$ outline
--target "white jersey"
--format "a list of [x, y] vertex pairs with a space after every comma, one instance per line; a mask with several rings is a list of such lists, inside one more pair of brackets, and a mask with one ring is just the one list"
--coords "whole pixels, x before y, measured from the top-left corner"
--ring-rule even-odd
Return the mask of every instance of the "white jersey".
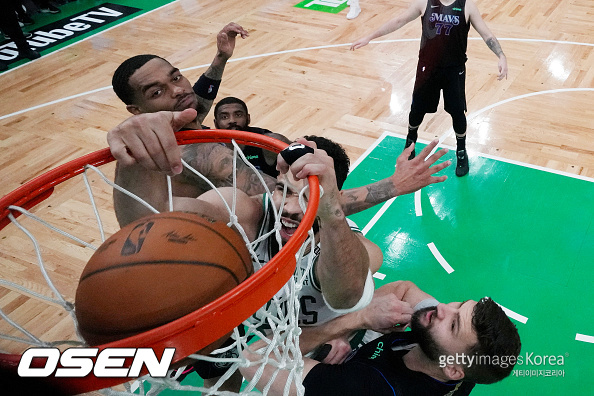
[[[298, 323], [299, 326], [314, 326], [322, 324], [341, 315], [328, 307], [323, 298], [320, 286], [315, 274], [315, 266], [320, 253], [320, 244], [316, 243], [312, 253], [311, 249], [301, 257], [297, 257], [296, 276], [303, 275], [303, 284], [301, 289], [298, 293], [300, 307]], [[253, 262], [255, 271], [259, 270], [264, 265], [279, 251], [274, 232], [271, 236], [255, 245], [254, 250], [257, 254], [258, 260]], [[270, 232], [274, 227], [274, 218], [273, 207], [265, 194], [263, 201], [264, 217], [257, 238]], [[361, 233], [355, 223], [347, 218], [348, 224], [353, 232]], [[288, 290], [282, 289], [279, 293], [288, 293]], [[253, 318], [257, 320], [258, 314], [256, 313]], [[311, 242], [307, 242], [303, 245], [311, 245]], [[267, 304], [266, 309], [270, 309], [270, 304]]]

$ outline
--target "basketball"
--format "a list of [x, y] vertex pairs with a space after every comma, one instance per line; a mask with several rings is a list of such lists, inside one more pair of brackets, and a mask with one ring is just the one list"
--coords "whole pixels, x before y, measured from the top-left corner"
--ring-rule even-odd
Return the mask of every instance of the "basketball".
[[[239, 284], [254, 272], [250, 255], [243, 239], [238, 233], [223, 223], [188, 213], [170, 212], [148, 216], [127, 225], [106, 240], [91, 257], [82, 273], [76, 293], [75, 304], [80, 333], [89, 345], [99, 345], [147, 331], [170, 322], [192, 312], [213, 301]], [[207, 349], [211, 350], [219, 346], [213, 344]], [[225, 341], [225, 336], [218, 343]]]

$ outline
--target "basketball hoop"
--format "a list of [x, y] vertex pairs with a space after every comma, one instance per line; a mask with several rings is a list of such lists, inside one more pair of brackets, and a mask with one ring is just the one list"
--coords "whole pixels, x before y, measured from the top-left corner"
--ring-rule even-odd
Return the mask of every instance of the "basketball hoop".
[[[294, 234], [276, 255], [262, 268], [242, 283], [218, 299], [187, 315], [162, 326], [134, 336], [99, 346], [100, 351], [106, 348], [152, 348], [157, 356], [161, 356], [165, 348], [175, 347], [176, 351], [173, 359], [175, 363], [200, 350], [231, 331], [266, 304], [294, 275], [296, 263], [296, 255], [306, 239], [314, 221], [318, 205], [320, 191], [316, 176], [310, 176], [308, 181], [310, 192], [308, 205], [303, 218]], [[49, 198], [57, 185], [85, 172], [88, 166], [100, 166], [115, 160], [107, 148], [84, 156], [60, 166], [32, 180], [0, 199], [0, 231], [23, 213], [13, 208], [18, 207], [29, 210]], [[234, 141], [238, 144], [255, 146], [275, 152], [282, 151], [288, 144], [266, 136], [242, 131], [212, 130], [178, 132], [176, 136], [179, 145], [216, 142], [227, 143]], [[100, 378], [91, 374], [85, 378], [51, 378], [55, 382], [67, 387], [69, 393], [76, 394], [114, 386], [130, 380], [129, 378]], [[0, 367], [15, 369], [22, 355], [0, 353]], [[41, 366], [44, 362], [35, 362]]]

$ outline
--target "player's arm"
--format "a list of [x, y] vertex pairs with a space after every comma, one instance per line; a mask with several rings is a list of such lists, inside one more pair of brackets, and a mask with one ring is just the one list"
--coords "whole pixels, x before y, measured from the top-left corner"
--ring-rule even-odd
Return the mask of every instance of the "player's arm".
[[395, 281], [387, 284], [377, 289], [375, 294], [378, 296], [391, 295], [399, 300], [407, 303], [413, 308], [423, 301], [433, 299], [435, 298], [420, 289], [417, 285], [410, 281]]
[[[189, 165], [207, 178], [217, 187], [233, 187], [233, 158], [234, 154], [233, 150], [226, 146], [218, 143], [208, 143], [206, 144], [193, 144], [185, 146], [182, 153], [183, 158]], [[249, 195], [263, 194], [265, 189], [258, 175], [259, 174], [272, 192], [276, 183], [276, 179], [261, 172], [257, 173], [246, 164], [239, 157], [236, 162], [237, 171], [236, 174], [237, 181], [236, 182], [237, 188]], [[182, 173], [185, 184], [199, 186], [202, 192], [209, 190], [212, 187], [200, 177], [185, 167]]]
[[401, 28], [405, 25], [419, 17], [424, 13], [426, 2], [426, 0], [413, 0], [408, 9], [394, 18], [385, 23], [381, 27], [369, 34], [357, 40], [351, 45], [350, 49], [353, 50], [360, 48], [368, 44], [372, 40], [383, 36], [393, 32]]
[[[188, 123], [195, 119], [197, 112], [193, 109], [188, 109], [181, 112], [164, 112], [140, 114], [129, 118], [108, 132], [107, 139], [112, 154], [117, 161], [115, 180], [116, 184], [144, 199], [159, 211], [165, 210], [167, 202], [166, 174], [173, 175], [181, 172], [182, 167], [180, 151], [175, 138], [175, 132]], [[114, 204], [117, 218], [121, 226], [151, 213], [146, 207], [118, 190], [114, 190]]]
[[341, 198], [343, 210], [346, 215], [351, 215], [398, 196], [411, 193], [431, 184], [443, 182], [448, 176], [435, 176], [435, 174], [450, 165], [452, 161], [447, 161], [434, 165], [449, 150], [445, 149], [439, 150], [424, 160], [436, 146], [439, 141], [435, 140], [428, 145], [413, 160], [408, 160], [409, 153], [414, 149], [414, 144], [408, 147], [398, 157], [394, 174], [387, 178], [365, 186], [341, 191]]
[[376, 289], [371, 303], [363, 309], [343, 315], [319, 326], [306, 327], [302, 328], [302, 334], [300, 338], [300, 348], [304, 354], [325, 343], [336, 338], [348, 337], [359, 329], [368, 329], [383, 333], [388, 333], [404, 329], [410, 322], [415, 306], [425, 301], [434, 300], [432, 296], [423, 291], [410, 281], [395, 281]]
[[[382, 258], [381, 252], [377, 246], [364, 238], [361, 234], [353, 232], [348, 224], [342, 207], [332, 158], [330, 158], [325, 151], [315, 149], [313, 153], [306, 154], [298, 159], [290, 166], [290, 170], [297, 179], [303, 179], [310, 175], [317, 175], [324, 192], [320, 199], [317, 216], [320, 228], [319, 232], [321, 251], [315, 269], [315, 274], [320, 284], [324, 298], [330, 307], [335, 310], [350, 309], [360, 304], [365, 305], [364, 296], [371, 298], [373, 287], [373, 281], [369, 276], [370, 267], [380, 267]], [[286, 172], [289, 167], [280, 155], [278, 161], [279, 170]], [[315, 143], [302, 139], [296, 141], [315, 148]]]
[[485, 23], [476, 5], [472, 0], [467, 0], [465, 10], [468, 16], [468, 20], [494, 54], [499, 58], [498, 67], [499, 71], [498, 80], [505, 78], [507, 78], [508, 68], [506, 57], [497, 39]]
[[236, 36], [239, 35], [243, 38], [248, 37], [249, 33], [239, 25], [233, 22], [226, 25], [217, 35], [217, 52], [213, 61], [208, 69], [199, 79], [194, 86], [194, 91], [197, 95], [198, 99], [198, 110], [197, 122], [202, 123], [211, 108], [219, 87], [227, 61], [232, 56], [236, 42]]
[[255, 239], [259, 222], [262, 216], [261, 196], [250, 197], [241, 191], [230, 188], [219, 188], [220, 196], [216, 191], [212, 190], [206, 192], [197, 198], [177, 197], [173, 197], [173, 210], [178, 211], [191, 212], [220, 221], [227, 223], [230, 221], [230, 213], [228, 208], [232, 208], [234, 196], [235, 194], [235, 215], [239, 224], [242, 227], [250, 241]]

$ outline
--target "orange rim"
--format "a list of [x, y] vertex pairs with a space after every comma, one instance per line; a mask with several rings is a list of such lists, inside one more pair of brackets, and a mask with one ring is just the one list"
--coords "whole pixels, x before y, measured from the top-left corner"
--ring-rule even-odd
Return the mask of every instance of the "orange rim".
[[[160, 358], [165, 348], [176, 347], [172, 364], [202, 349], [231, 331], [269, 301], [294, 273], [296, 264], [295, 254], [303, 243], [315, 219], [319, 200], [319, 184], [316, 176], [310, 176], [308, 180], [310, 191], [309, 203], [301, 223], [287, 244], [263, 267], [246, 280], [213, 302], [181, 318], [149, 331], [124, 339], [99, 346], [99, 351], [108, 348], [134, 347], [139, 348], [152, 348]], [[55, 185], [82, 173], [86, 164], [98, 166], [114, 161], [108, 147], [64, 164], [37, 177], [0, 199], [0, 230], [10, 223], [8, 205], [14, 205], [29, 209], [46, 199], [52, 194]], [[248, 132], [212, 129], [176, 132], [177, 141], [179, 145], [194, 143], [221, 142], [228, 143], [234, 139], [237, 143], [260, 147], [271, 151], [278, 152], [285, 148], [288, 144], [269, 137]], [[84, 393], [117, 385], [132, 380], [132, 378], [101, 378], [91, 374], [84, 378], [61, 378], [49, 377], [50, 381], [63, 388], [70, 394]], [[0, 354], [0, 366], [16, 370], [21, 356], [17, 354]], [[45, 362], [41, 359], [33, 361], [33, 366], [43, 367]], [[132, 360], [126, 359], [126, 365], [130, 365]], [[20, 212], [13, 213], [16, 218]]]

